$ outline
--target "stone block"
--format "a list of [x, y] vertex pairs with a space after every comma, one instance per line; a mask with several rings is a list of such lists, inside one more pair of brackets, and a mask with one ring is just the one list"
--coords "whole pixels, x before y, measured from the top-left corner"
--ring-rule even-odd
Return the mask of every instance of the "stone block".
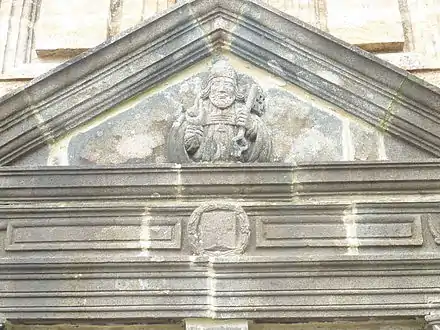
[[122, 14], [120, 26], [121, 31], [125, 30], [137, 24], [142, 21], [143, 17], [144, 0], [124, 0], [122, 8]]
[[62, 324], [44, 325], [22, 324], [8, 324], [6, 330], [183, 330], [182, 325], [178, 324], [163, 324], [141, 325], [136, 325], [132, 324], [128, 325], [101, 325], [79, 324]]
[[48, 145], [44, 145], [44, 146], [37, 149], [31, 152], [26, 154], [19, 158], [14, 161], [11, 165], [16, 166], [46, 166], [49, 155], [49, 147]]
[[385, 2], [381, 0], [359, 0], [355, 1], [347, 0], [328, 0], [327, 5], [328, 16], [327, 21], [328, 30], [333, 35], [349, 43], [357, 45], [369, 51], [402, 51], [404, 43], [404, 35], [401, 17], [397, 0]]
[[171, 5], [175, 4], [176, 0], [124, 0], [122, 9], [121, 30], [124, 30], [131, 27], [144, 20], [149, 18], [162, 11], [166, 9]]
[[235, 320], [223, 320], [201, 319], [187, 319], [185, 322], [186, 330], [248, 330], [248, 320], [233, 319]]
[[299, 0], [295, 1], [273, 0], [266, 0], [265, 2], [274, 7], [288, 14], [315, 26], [319, 26], [319, 11], [317, 11], [317, 7], [315, 4], [315, 0]]
[[0, 97], [11, 92], [15, 89], [20, 87], [24, 85], [29, 81], [27, 80], [9, 80], [7, 81], [0, 81]]
[[41, 5], [40, 18], [37, 24], [36, 29], [35, 49], [39, 56], [68, 55], [75, 55], [84, 50], [93, 47], [106, 40], [107, 36], [107, 29], [110, 6], [110, 0], [96, 0], [92, 1], [84, 0], [77, 0], [68, 2], [56, 0], [43, 0]]
[[401, 52], [397, 53], [389, 53], [377, 54], [378, 57], [399, 67], [405, 70], [419, 70], [440, 69], [440, 60], [430, 56], [421, 53], [413, 52]]
[[409, 46], [411, 50], [425, 54], [431, 57], [435, 57], [440, 58], [439, 54], [440, 52], [440, 35], [438, 27], [440, 23], [440, 2], [437, 0], [407, 0], [407, 7], [409, 18], [409, 22], [411, 34], [410, 44]]
[[367, 125], [352, 121], [349, 126], [350, 130], [350, 138], [352, 146], [352, 150], [353, 154], [350, 160], [360, 160], [364, 161], [369, 160], [377, 160], [381, 158], [379, 152], [379, 132], [375, 129]]
[[361, 321], [345, 321], [323, 322], [295, 323], [296, 324], [280, 323], [257, 323], [250, 326], [250, 330], [420, 330], [424, 329], [424, 322], [419, 319], [415, 319], [401, 320], [397, 319], [395, 320], [383, 320]]
[[296, 163], [300, 162], [333, 161], [342, 160], [342, 122], [340, 118], [330, 111], [326, 111], [317, 106], [310, 103], [306, 103], [299, 95], [295, 95], [279, 88], [268, 89], [267, 96], [267, 122], [273, 133], [276, 132], [273, 136], [274, 140], [274, 160], [280, 162], [291, 162]]
[[440, 69], [438, 70], [433, 70], [416, 72], [412, 73], [415, 75], [419, 78], [420, 78], [438, 87], [440, 87]]
[[434, 155], [430, 154], [395, 137], [385, 133], [384, 137], [384, 141], [386, 157], [389, 160], [399, 161], [420, 160], [434, 158]]

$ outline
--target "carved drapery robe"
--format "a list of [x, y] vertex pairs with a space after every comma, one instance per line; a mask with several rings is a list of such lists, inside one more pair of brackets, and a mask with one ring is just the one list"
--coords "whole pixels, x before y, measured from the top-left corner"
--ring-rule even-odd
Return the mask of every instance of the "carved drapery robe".
[[245, 97], [239, 90], [242, 83], [234, 69], [226, 61], [219, 61], [213, 65], [208, 78], [204, 81], [200, 95], [196, 98], [194, 106], [183, 112], [173, 125], [168, 140], [168, 160], [177, 163], [200, 162], [270, 162], [272, 149], [270, 132], [261, 118], [265, 111], [265, 99], [263, 91], [257, 84], [252, 83]]
[[[201, 101], [202, 106], [201, 109], [190, 109], [187, 114], [187, 125], [184, 135], [184, 146], [189, 158], [196, 162], [229, 162], [233, 161], [248, 162], [269, 161], [271, 148], [270, 138], [268, 131], [263, 122], [258, 116], [253, 113], [246, 113], [246, 109], [244, 103], [236, 102], [231, 106], [225, 109], [220, 109], [213, 105], [209, 100]], [[238, 141], [234, 138], [239, 134], [240, 126], [237, 122], [244, 117], [244, 126], [245, 132], [244, 137], [248, 143], [248, 148], [237, 156], [236, 150]]]

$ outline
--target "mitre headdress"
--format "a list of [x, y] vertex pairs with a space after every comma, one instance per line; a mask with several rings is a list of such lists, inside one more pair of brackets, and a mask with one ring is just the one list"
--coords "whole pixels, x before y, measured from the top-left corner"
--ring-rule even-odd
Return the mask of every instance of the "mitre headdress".
[[237, 88], [238, 82], [238, 77], [236, 72], [232, 66], [228, 62], [224, 60], [220, 60], [215, 63], [214, 64], [211, 69], [208, 78], [204, 82], [202, 86], [202, 91], [201, 95], [202, 99], [208, 98], [211, 86], [212, 80], [216, 78], [223, 78], [230, 79], [236, 88], [237, 98], [242, 100], [242, 96], [238, 92]]
[[235, 70], [234, 69], [227, 61], [222, 60], [217, 62], [211, 67], [210, 74], [209, 73], [208, 81], [210, 81], [215, 78], [221, 77], [226, 78], [233, 80], [234, 84], [236, 84], [237, 80], [237, 75]]

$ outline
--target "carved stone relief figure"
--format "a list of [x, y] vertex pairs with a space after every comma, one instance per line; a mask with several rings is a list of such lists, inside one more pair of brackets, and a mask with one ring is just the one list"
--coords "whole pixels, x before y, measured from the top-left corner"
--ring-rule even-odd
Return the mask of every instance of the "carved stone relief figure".
[[243, 93], [240, 88], [240, 80], [235, 70], [225, 61], [218, 61], [213, 66], [208, 77], [203, 83], [201, 92], [196, 99], [193, 106], [189, 110], [182, 109], [182, 113], [173, 125], [168, 139], [168, 151], [169, 161], [180, 163], [200, 162], [269, 162], [271, 158], [272, 146], [270, 134], [262, 118], [265, 111], [265, 97], [261, 88], [253, 82]]

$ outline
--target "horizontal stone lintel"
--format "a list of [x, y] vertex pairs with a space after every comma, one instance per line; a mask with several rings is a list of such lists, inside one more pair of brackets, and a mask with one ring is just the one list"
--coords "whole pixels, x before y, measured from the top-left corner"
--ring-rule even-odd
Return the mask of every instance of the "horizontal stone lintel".
[[[188, 219], [197, 206], [197, 201], [194, 205], [156, 206], [147, 208], [142, 206], [120, 207], [113, 205], [94, 207], [79, 205], [70, 208], [60, 207], [0, 208], [0, 230], [6, 230], [5, 250], [9, 252], [20, 251], [28, 251], [34, 253], [38, 251], [101, 250], [180, 250], [182, 246], [182, 228], [187, 232]], [[393, 204], [381, 206], [380, 212], [366, 205], [361, 205], [355, 210], [356, 214], [347, 214], [353, 208], [349, 205], [318, 206], [308, 205], [279, 205], [244, 206], [250, 220], [255, 227], [257, 255], [260, 249], [269, 248], [324, 247], [348, 247], [356, 243], [356, 247], [374, 247], [421, 246], [423, 243], [421, 214], [401, 213], [406, 211]], [[439, 221], [429, 218], [433, 230]], [[188, 251], [180, 253], [185, 255]]]
[[435, 197], [440, 191], [440, 161], [429, 161], [409, 163], [386, 162], [339, 162], [324, 164], [305, 164], [301, 165], [279, 164], [186, 165], [172, 164], [94, 167], [62, 167], [34, 168], [6, 167], [0, 168], [0, 201], [16, 202], [38, 200], [54, 201], [59, 200], [105, 200], [140, 199], [154, 201], [174, 199], [190, 199], [235, 198], [277, 200], [297, 198], [303, 196], [327, 197], [335, 195], [342, 196], [393, 196], [394, 200], [398, 196], [415, 194], [420, 197], [415, 200], [420, 201], [421, 194], [430, 194], [430, 201], [437, 201]]
[[101, 263], [76, 265], [46, 265], [38, 270], [31, 267], [21, 269], [13, 265], [2, 265], [0, 272], [0, 313], [10, 319], [33, 319], [40, 318], [61, 319], [70, 317], [77, 319], [91, 318], [102, 319], [113, 313], [113, 317], [124, 319], [135, 317], [179, 317], [244, 318], [275, 317], [279, 318], [302, 317], [338, 317], [423, 316], [439, 308], [438, 293], [439, 259], [423, 266], [409, 261], [367, 262], [348, 261], [344, 264], [316, 263], [301, 267], [301, 263], [289, 262], [256, 262], [240, 265], [238, 261], [225, 264], [215, 258], [202, 262], [196, 259], [178, 263], [161, 262], [157, 260], [153, 263], [136, 263], [132, 260], [117, 264], [105, 263], [105, 257]]

